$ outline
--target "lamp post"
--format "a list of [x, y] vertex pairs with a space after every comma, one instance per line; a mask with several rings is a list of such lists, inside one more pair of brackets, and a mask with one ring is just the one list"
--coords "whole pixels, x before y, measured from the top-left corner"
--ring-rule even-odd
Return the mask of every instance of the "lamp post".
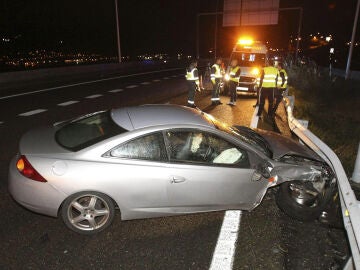
[[335, 53], [333, 46], [331, 49], [330, 47], [329, 60], [329, 75], [330, 79], [332, 75], [332, 65], [333, 57], [334, 51]]
[[358, 0], [357, 4], [356, 11], [355, 15], [353, 28], [351, 41], [349, 51], [347, 63], [345, 74], [345, 78], [346, 80], [349, 79], [350, 75], [350, 71], [351, 61], [355, 39], [357, 24], [359, 14], [360, 4], [360, 0]]
[[119, 26], [118, 9], [118, 0], [114, 0], [115, 2], [115, 11], [116, 21], [117, 37], [117, 41], [118, 57], [118, 62], [121, 63], [121, 55], [120, 38]]

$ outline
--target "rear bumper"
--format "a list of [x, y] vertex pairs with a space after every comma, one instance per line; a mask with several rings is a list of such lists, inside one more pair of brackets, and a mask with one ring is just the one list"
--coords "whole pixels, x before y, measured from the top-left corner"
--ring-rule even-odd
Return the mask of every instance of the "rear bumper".
[[40, 182], [29, 179], [20, 174], [16, 168], [16, 163], [17, 157], [14, 157], [10, 163], [8, 181], [8, 189], [14, 200], [26, 208], [32, 211], [42, 214], [50, 216], [57, 217], [59, 209], [63, 201], [66, 197], [66, 194], [56, 189], [48, 182]]

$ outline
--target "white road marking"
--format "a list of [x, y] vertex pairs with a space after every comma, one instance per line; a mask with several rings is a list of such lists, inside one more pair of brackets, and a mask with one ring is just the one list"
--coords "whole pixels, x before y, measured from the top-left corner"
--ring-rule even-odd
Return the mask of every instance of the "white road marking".
[[130, 86], [126, 86], [126, 88], [130, 89], [138, 87], [138, 85], [128, 85]]
[[251, 128], [257, 128], [258, 123], [259, 119], [259, 117], [257, 115], [259, 107], [260, 106], [256, 106], [251, 120], [250, 127]]
[[147, 85], [151, 83], [149, 82], [143, 82], [140, 84], [145, 85]]
[[167, 80], [169, 79], [169, 77], [165, 77], [162, 79]]
[[158, 79], [154, 79], [153, 82], [160, 82], [162, 80]]
[[[241, 215], [241, 211], [238, 210], [234, 211], [226, 211], [224, 217], [222, 225], [211, 263], [209, 270], [233, 270], [233, 265], [234, 257], [236, 249], [236, 242], [238, 237], [238, 233], [240, 228]], [[250, 127], [255, 128], [257, 127], [259, 118], [257, 115], [258, 110], [258, 106], [256, 106], [253, 114], [251, 122]]]
[[133, 74], [124, 75], [113, 77], [102, 79], [95, 80], [78, 83], [71, 84], [54, 87], [38, 90], [27, 92], [16, 94], [0, 97], [0, 100], [7, 99], [14, 97], [29, 95], [33, 94], [38, 93], [46, 92], [59, 89], [67, 88], [76, 86], [90, 84], [105, 81], [114, 80], [122, 78], [134, 77], [144, 75], [158, 73], [169, 71], [180, 70], [184, 69], [182, 68], [173, 68], [171, 69], [154, 71], [137, 73]]
[[79, 102], [80, 101], [76, 101], [70, 100], [72, 101], [69, 101], [57, 104], [59, 106], [68, 106]]
[[47, 111], [46, 109], [37, 109], [35, 110], [34, 110], [27, 112], [19, 114], [19, 116], [29, 116], [41, 113]]
[[0, 125], [5, 123], [1, 121], [0, 120]]
[[220, 232], [211, 263], [209, 270], [230, 270], [233, 268], [233, 264], [236, 247], [236, 243], [240, 226], [241, 215], [241, 211], [237, 210], [232, 211], [226, 211], [224, 217]]
[[179, 75], [172, 75], [171, 77], [175, 78], [176, 77]]
[[93, 94], [95, 95], [91, 95], [84, 98], [91, 99], [97, 98], [103, 96], [102, 94]]
[[113, 89], [115, 90], [110, 90], [107, 92], [116, 93], [124, 91], [123, 89]]

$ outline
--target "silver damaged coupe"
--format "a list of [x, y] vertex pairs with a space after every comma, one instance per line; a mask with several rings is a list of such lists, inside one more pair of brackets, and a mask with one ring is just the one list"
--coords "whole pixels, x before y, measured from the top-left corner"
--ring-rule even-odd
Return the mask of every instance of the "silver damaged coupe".
[[89, 114], [70, 121], [57, 123], [52, 126], [34, 129], [22, 136], [19, 146], [19, 153], [12, 159], [9, 169], [9, 192], [18, 203], [35, 212], [55, 217], [60, 216], [70, 229], [83, 234], [94, 234], [107, 228], [112, 223], [116, 209], [120, 211], [122, 220], [137, 219], [232, 209], [252, 210], [261, 202], [268, 188], [280, 185], [277, 192], [277, 204], [284, 212], [297, 219], [308, 220], [317, 218], [328, 200], [336, 180], [331, 170], [321, 158], [308, 148], [290, 139], [269, 131], [255, 130], [240, 126], [230, 126], [197, 109], [174, 105], [141, 105], [143, 106], [121, 108]]

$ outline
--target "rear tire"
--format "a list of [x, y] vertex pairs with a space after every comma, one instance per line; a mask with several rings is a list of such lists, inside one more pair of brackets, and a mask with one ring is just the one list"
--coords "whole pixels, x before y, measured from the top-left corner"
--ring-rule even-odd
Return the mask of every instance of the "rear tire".
[[102, 193], [90, 191], [92, 192], [82, 192], [74, 194], [66, 199], [63, 204], [61, 211], [62, 218], [66, 226], [70, 229], [78, 233], [88, 235], [95, 234], [109, 227], [114, 219], [115, 213], [115, 208], [114, 203], [111, 198]]
[[332, 197], [333, 192], [333, 188], [329, 187], [325, 187], [322, 193], [313, 194], [309, 195], [308, 192], [304, 192], [307, 190], [307, 186], [312, 184], [309, 182], [292, 181], [294, 182], [286, 182], [280, 185], [276, 195], [276, 201], [278, 206], [284, 213], [293, 218], [302, 221], [311, 221], [316, 219], [320, 216], [326, 205]]

